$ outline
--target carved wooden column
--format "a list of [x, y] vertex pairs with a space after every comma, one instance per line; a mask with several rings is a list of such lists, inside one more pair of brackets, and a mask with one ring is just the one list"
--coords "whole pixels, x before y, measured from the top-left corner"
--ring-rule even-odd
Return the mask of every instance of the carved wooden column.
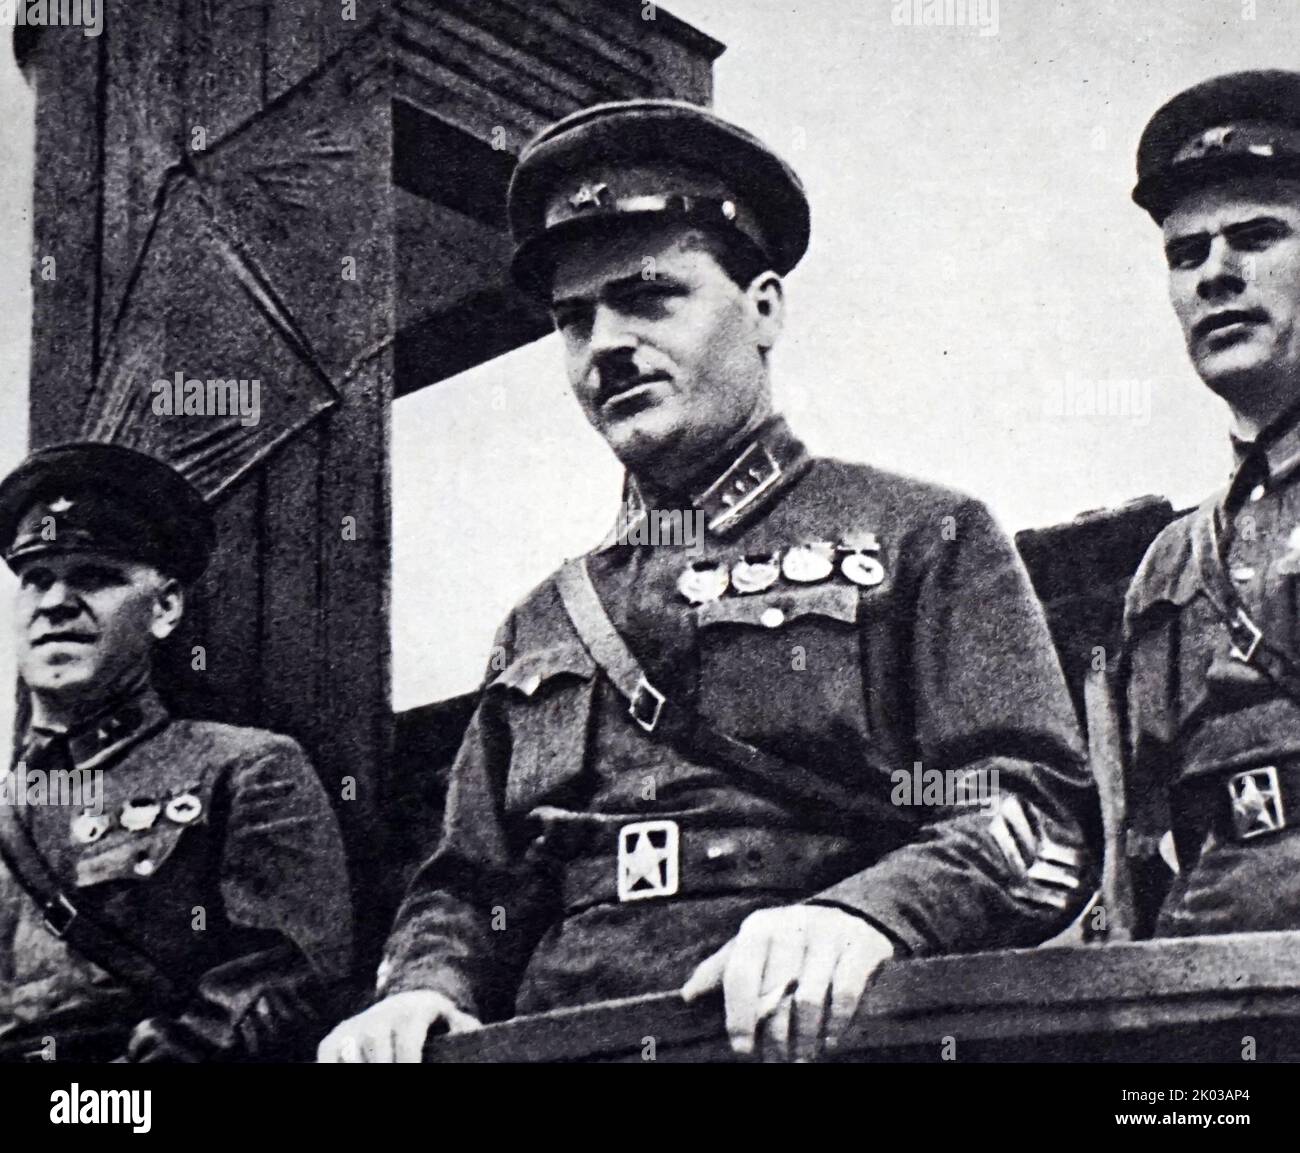
[[[24, 29], [14, 43], [38, 97], [34, 260], [55, 257], [55, 279], [36, 278], [30, 425], [34, 447], [84, 436], [138, 446], [178, 465], [215, 503], [220, 547], [179, 639], [165, 657], [162, 685], [180, 712], [288, 731], [306, 746], [336, 802], [364, 878], [379, 850], [390, 760], [388, 424], [393, 396], [436, 382], [543, 333], [546, 319], [507, 285], [504, 190], [516, 150], [539, 127], [580, 106], [635, 94], [709, 99], [711, 63], [722, 46], [641, 0], [399, 0], [108, 0], [102, 36], [88, 38], [78, 29]], [[259, 381], [258, 421], [236, 413], [167, 414], [157, 384], [157, 381]]]

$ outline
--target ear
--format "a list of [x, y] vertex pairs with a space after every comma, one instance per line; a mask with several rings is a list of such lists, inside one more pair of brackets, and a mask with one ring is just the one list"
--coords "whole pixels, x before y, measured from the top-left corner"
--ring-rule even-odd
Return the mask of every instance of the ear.
[[183, 617], [184, 609], [184, 590], [176, 579], [159, 577], [160, 582], [155, 594], [150, 631], [157, 640], [164, 640], [174, 632]]
[[764, 355], [776, 344], [783, 330], [785, 315], [784, 290], [782, 278], [773, 271], [766, 271], [755, 278], [745, 291], [754, 314], [758, 347]]

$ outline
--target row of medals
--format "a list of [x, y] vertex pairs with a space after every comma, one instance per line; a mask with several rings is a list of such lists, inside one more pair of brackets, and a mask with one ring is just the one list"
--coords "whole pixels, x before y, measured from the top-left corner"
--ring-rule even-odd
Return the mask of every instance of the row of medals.
[[[202, 812], [202, 802], [193, 792], [182, 792], [163, 802], [147, 798], [129, 800], [123, 804], [116, 820], [120, 826], [130, 832], [141, 832], [150, 829], [161, 815], [174, 824], [187, 825], [196, 820]], [[113, 814], [98, 814], [85, 810], [71, 821], [71, 834], [73, 841], [79, 844], [94, 844], [113, 826]]]
[[725, 561], [703, 560], [693, 562], [678, 576], [677, 589], [692, 605], [700, 605], [720, 598], [730, 590], [741, 595], [759, 593], [771, 588], [782, 577], [795, 584], [815, 584], [830, 578], [837, 568], [836, 559], [839, 554], [838, 571], [847, 580], [862, 587], [872, 587], [884, 581], [885, 569], [876, 555], [881, 548], [875, 533], [865, 533], [840, 542], [820, 541], [798, 545], [785, 551], [747, 555], [729, 566]]

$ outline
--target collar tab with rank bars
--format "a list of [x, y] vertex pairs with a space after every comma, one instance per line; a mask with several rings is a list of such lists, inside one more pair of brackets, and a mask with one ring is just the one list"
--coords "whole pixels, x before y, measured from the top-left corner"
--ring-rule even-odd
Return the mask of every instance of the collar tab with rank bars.
[[[792, 432], [784, 418], [775, 417], [741, 450], [722, 474], [690, 498], [692, 508], [703, 514], [705, 530], [723, 538], [733, 534], [772, 504], [776, 497], [805, 473], [813, 462], [805, 447]], [[646, 499], [635, 476], [629, 473], [625, 479], [620, 520], [596, 549], [601, 551], [626, 540], [641, 520], [649, 516]]]
[[775, 495], [799, 478], [812, 462], [806, 450], [783, 419], [777, 418], [746, 446], [722, 474], [694, 498], [692, 503], [705, 513], [707, 530], [725, 537], [736, 531], [770, 504]]
[[88, 769], [96, 766], [151, 736], [169, 723], [170, 714], [155, 690], [146, 686], [124, 698], [91, 720], [68, 732], [70, 756], [76, 769]]

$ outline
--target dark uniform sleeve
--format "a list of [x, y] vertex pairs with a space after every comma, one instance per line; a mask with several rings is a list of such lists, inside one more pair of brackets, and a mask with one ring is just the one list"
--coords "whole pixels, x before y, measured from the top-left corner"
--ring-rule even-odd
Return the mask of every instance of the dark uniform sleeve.
[[[442, 992], [462, 1010], [484, 1019], [509, 1014], [520, 971], [527, 957], [526, 930], [537, 914], [525, 890], [528, 880], [503, 812], [504, 780], [510, 758], [510, 733], [496, 694], [485, 692], [470, 722], [451, 771], [442, 837], [435, 853], [414, 875], [397, 915], [380, 968], [376, 991], [381, 997], [416, 989]], [[492, 651], [509, 659], [513, 616], [498, 633]]]
[[911, 663], [917, 751], [923, 768], [983, 775], [992, 804], [938, 807], [914, 840], [813, 898], [814, 902], [839, 906], [866, 918], [893, 939], [902, 952], [916, 956], [1037, 944], [1065, 926], [1092, 892], [1093, 848], [1099, 840], [1099, 809], [1078, 733], [1077, 720], [1042, 611], [1017, 553], [981, 504], [970, 500], [945, 521], [937, 516], [933, 536], [941, 538], [920, 576], [911, 629]]
[[219, 885], [226, 917], [250, 950], [210, 969], [200, 977], [194, 999], [174, 1018], [154, 1017], [139, 1024], [132, 1037], [127, 1057], [135, 1061], [303, 1056], [332, 1022], [349, 968], [352, 943], [352, 910], [344, 850], [338, 822], [322, 785], [302, 749], [289, 738], [277, 736], [230, 770], [223, 784], [228, 811]]
[[1168, 679], [1177, 655], [1170, 638], [1169, 619], [1176, 609], [1152, 597], [1151, 584], [1163, 582], [1153, 573], [1150, 553], [1134, 580], [1126, 600], [1116, 692], [1123, 735], [1124, 777], [1124, 824], [1122, 849], [1132, 891], [1134, 924], [1130, 928], [1134, 937], [1150, 937], [1160, 906], [1169, 892], [1173, 874], [1160, 855], [1160, 840], [1172, 828], [1167, 795], [1168, 782], [1175, 778], [1174, 731], [1176, 726], [1170, 714]]

